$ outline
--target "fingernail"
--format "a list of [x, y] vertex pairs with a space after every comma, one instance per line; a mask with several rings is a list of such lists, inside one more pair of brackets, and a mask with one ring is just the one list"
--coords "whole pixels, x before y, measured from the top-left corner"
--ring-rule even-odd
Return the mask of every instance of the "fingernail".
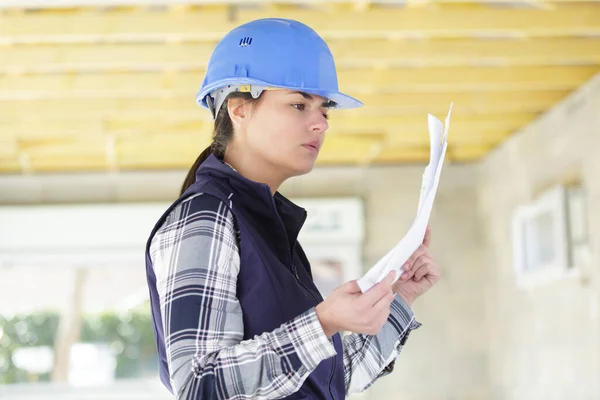
[[402, 279], [406, 280], [408, 277], [408, 273], [404, 273], [403, 275], [402, 273]]

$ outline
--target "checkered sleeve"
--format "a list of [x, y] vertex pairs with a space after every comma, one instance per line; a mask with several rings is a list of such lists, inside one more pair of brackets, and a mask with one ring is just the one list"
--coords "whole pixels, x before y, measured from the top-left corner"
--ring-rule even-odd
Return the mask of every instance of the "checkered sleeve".
[[354, 333], [343, 337], [346, 395], [362, 392], [367, 389], [378, 379], [392, 372], [396, 360], [411, 331], [422, 326], [415, 319], [412, 311], [408, 305], [400, 296], [396, 295], [390, 307], [390, 314], [387, 321], [379, 332], [375, 335], [366, 335]]
[[336, 354], [335, 349], [323, 331], [313, 308], [274, 330], [248, 340], [243, 340], [244, 329], [241, 306], [236, 296], [236, 286], [240, 263], [239, 251], [233, 215], [223, 202], [209, 194], [197, 194], [183, 201], [172, 211], [153, 239], [150, 249], [156, 276], [165, 336], [165, 344], [171, 381], [177, 399], [248, 399], [252, 398], [271, 399], [285, 397], [297, 391], [308, 376], [322, 360], [332, 357]]

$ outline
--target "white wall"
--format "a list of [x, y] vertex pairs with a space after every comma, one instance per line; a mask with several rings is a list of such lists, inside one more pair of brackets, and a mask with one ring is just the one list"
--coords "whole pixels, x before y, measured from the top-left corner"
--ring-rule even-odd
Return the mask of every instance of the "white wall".
[[[479, 167], [479, 204], [484, 224], [484, 235], [487, 239], [487, 250], [485, 285], [489, 339], [489, 367], [491, 389], [496, 399], [600, 399], [600, 323], [598, 318], [600, 249], [600, 132], [600, 74], [574, 94], [494, 152]], [[574, 180], [580, 181], [586, 193], [592, 263], [579, 267], [579, 276], [565, 278], [528, 290], [517, 289], [513, 265], [510, 229], [512, 213], [517, 206], [534, 199], [537, 194], [556, 183], [568, 182]]]

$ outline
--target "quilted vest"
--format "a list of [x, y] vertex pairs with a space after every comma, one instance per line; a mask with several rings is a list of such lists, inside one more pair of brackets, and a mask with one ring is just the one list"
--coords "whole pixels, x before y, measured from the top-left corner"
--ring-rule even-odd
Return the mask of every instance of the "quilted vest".
[[[248, 180], [212, 154], [196, 171], [196, 180], [164, 213], [157, 222], [151, 233], [146, 246], [146, 267], [154, 329], [160, 364], [161, 381], [172, 391], [166, 357], [159, 301], [156, 285], [156, 278], [149, 253], [149, 248], [152, 238], [170, 213], [183, 199], [194, 194], [203, 193], [218, 197], [233, 213], [238, 233], [240, 256], [240, 269], [237, 282], [237, 297], [243, 310], [244, 340], [273, 330], [320, 303], [323, 299], [312, 279], [310, 264], [297, 239], [306, 217], [306, 211], [278, 193], [273, 196], [267, 185]], [[341, 336], [337, 334], [331, 338], [338, 355], [320, 363], [307, 378], [300, 390], [287, 398], [292, 399], [345, 399], [343, 354]]]

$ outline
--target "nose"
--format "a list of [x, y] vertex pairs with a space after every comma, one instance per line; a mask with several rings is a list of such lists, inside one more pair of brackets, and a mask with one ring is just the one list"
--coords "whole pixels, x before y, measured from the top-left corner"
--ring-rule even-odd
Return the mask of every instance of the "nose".
[[321, 133], [325, 133], [327, 130], [329, 126], [328, 121], [319, 110], [316, 114], [315, 118], [311, 121], [311, 131], [314, 132]]

